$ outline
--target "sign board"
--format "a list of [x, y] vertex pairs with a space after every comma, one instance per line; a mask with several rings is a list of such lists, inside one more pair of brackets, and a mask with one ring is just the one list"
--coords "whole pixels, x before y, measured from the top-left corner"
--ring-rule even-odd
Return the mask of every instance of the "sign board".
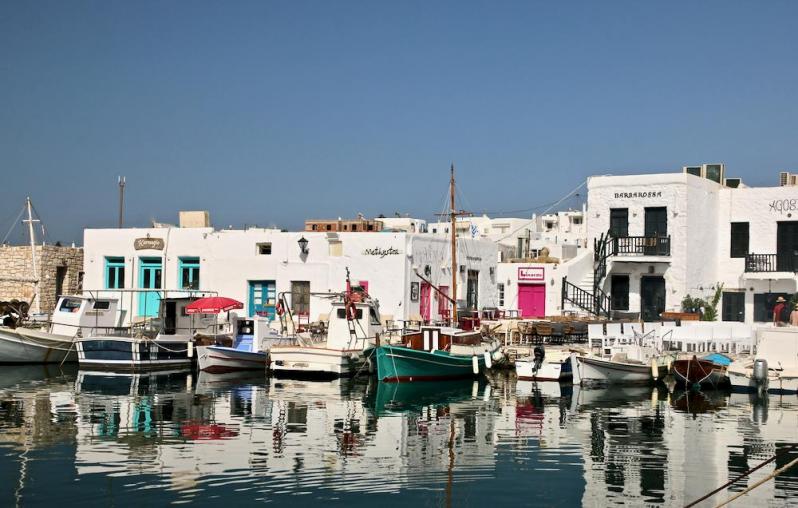
[[365, 256], [375, 256], [381, 258], [381, 259], [387, 256], [395, 256], [401, 254], [399, 249], [392, 247], [384, 248], [378, 247], [373, 248], [368, 248], [364, 249], [363, 254]]
[[518, 267], [518, 282], [545, 282], [545, 271], [544, 267]]
[[164, 240], [161, 238], [139, 238], [134, 240], [134, 250], [164, 250]]

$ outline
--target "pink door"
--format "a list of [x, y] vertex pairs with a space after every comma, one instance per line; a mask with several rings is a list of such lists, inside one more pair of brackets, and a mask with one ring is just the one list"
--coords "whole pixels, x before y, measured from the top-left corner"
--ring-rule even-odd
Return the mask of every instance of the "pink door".
[[420, 313], [422, 318], [425, 322], [429, 322], [430, 318], [431, 310], [431, 286], [427, 283], [422, 282], [420, 288]]
[[451, 313], [451, 305], [449, 301], [446, 297], [449, 293], [449, 286], [440, 286], [439, 289], [440, 292], [438, 296], [438, 313], [442, 320], [448, 320]]
[[519, 284], [518, 297], [518, 303], [521, 317], [528, 318], [545, 317], [545, 284]]

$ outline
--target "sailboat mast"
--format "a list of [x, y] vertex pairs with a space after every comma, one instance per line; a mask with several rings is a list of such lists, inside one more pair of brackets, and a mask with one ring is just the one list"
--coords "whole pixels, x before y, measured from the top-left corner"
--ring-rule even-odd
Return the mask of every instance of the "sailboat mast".
[[452, 323], [454, 327], [458, 323], [457, 308], [457, 267], [456, 218], [457, 214], [455, 206], [455, 189], [454, 166], [452, 163], [450, 171], [450, 209], [451, 231], [451, 238], [452, 280], [451, 284], [452, 288]]
[[38, 312], [40, 309], [38, 294], [39, 294], [39, 279], [37, 267], [36, 254], [35, 233], [33, 224], [34, 222], [32, 211], [32, 205], [30, 197], [26, 198], [27, 219], [29, 234], [31, 253], [31, 258], [34, 286], [34, 311]]

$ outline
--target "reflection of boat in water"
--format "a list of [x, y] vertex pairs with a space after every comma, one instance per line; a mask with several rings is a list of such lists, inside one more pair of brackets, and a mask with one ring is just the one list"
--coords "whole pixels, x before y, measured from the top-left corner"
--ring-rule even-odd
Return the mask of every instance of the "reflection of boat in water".
[[12, 365], [2, 366], [2, 374], [0, 377], [0, 391], [9, 390], [16, 391], [17, 386], [24, 385], [28, 386], [34, 383], [50, 382], [61, 379], [71, 382], [74, 378], [77, 371], [77, 365], [73, 364], [65, 365], [60, 368], [54, 365], [39, 364], [41, 365]]
[[572, 400], [577, 404], [580, 409], [632, 406], [638, 406], [642, 401], [655, 399], [664, 399], [668, 392], [662, 387], [638, 386], [587, 387], [574, 386], [573, 391]]
[[111, 396], [159, 394], [167, 393], [179, 390], [184, 391], [191, 383], [192, 375], [190, 369], [178, 369], [170, 371], [148, 372], [141, 373], [137, 372], [116, 372], [79, 370], [75, 386], [75, 394], [88, 393]]
[[475, 380], [462, 379], [460, 380], [449, 380], [432, 383], [386, 383], [382, 381], [372, 380], [368, 388], [365, 403], [379, 415], [385, 412], [401, 412], [418, 410], [424, 406], [446, 404], [476, 397], [488, 385]]
[[195, 393], [211, 393], [223, 391], [227, 391], [233, 388], [241, 386], [261, 386], [267, 384], [269, 380], [262, 371], [248, 371], [243, 371], [215, 372], [200, 371], [197, 377]]
[[561, 383], [556, 381], [532, 381], [519, 379], [516, 384], [516, 396], [522, 397], [539, 395], [544, 397], [551, 398], [567, 397], [572, 395], [573, 391], [573, 385], [565, 383]]
[[675, 410], [688, 413], [695, 415], [705, 413], [710, 413], [727, 407], [727, 398], [726, 393], [719, 391], [708, 391], [690, 390], [675, 390], [671, 396], [670, 404]]

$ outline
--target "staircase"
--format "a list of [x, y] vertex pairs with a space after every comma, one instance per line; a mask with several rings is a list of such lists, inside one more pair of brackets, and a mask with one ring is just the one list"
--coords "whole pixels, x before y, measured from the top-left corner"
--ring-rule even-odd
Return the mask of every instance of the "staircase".
[[616, 244], [608, 232], [594, 241], [594, 250], [593, 271], [586, 274], [578, 284], [574, 284], [568, 281], [566, 276], [562, 279], [562, 297], [561, 308], [565, 308], [566, 302], [584, 311], [597, 317], [609, 317], [610, 311], [610, 302], [609, 297], [601, 288], [607, 273], [607, 260], [614, 253]]

